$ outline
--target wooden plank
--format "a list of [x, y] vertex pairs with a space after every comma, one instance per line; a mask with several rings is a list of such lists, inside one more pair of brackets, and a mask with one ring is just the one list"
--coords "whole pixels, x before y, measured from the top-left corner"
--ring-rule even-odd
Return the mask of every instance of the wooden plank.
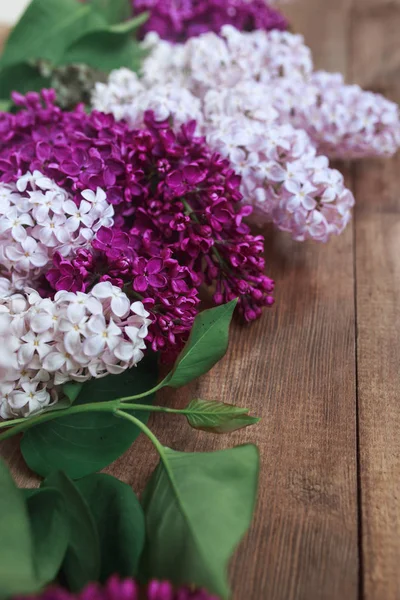
[[[177, 394], [164, 393], [162, 401], [174, 406], [183, 406], [193, 397], [212, 398], [247, 406], [263, 420], [258, 426], [229, 436], [216, 437], [192, 431], [177, 417], [156, 416], [152, 422], [153, 429], [163, 442], [176, 449], [191, 451], [211, 451], [247, 442], [256, 442], [260, 449], [262, 462], [258, 508], [253, 526], [232, 565], [235, 599], [302, 600], [356, 600], [358, 581], [355, 378], [354, 302], [353, 295], [352, 232], [350, 228], [346, 234], [325, 247], [309, 244], [297, 244], [275, 231], [268, 234], [267, 255], [278, 284], [276, 307], [250, 328], [235, 324], [227, 357], [207, 376]], [[156, 456], [147, 440], [142, 439], [107, 471], [140, 489], [156, 463]]]
[[[345, 235], [326, 246], [293, 243], [286, 235], [268, 230], [266, 251], [270, 274], [277, 279], [277, 305], [251, 327], [234, 326], [228, 355], [208, 376], [177, 393], [164, 393], [158, 398], [161, 402], [181, 406], [195, 396], [218, 399], [247, 406], [263, 420], [258, 426], [229, 436], [216, 437], [192, 431], [179, 417], [154, 416], [150, 424], [164, 443], [176, 449], [191, 451], [209, 451], [252, 441], [259, 445], [262, 459], [259, 502], [254, 525], [231, 566], [235, 599], [302, 600], [356, 600], [358, 583], [355, 376], [353, 237], [351, 227]], [[294, 29], [300, 30], [307, 24], [306, 39], [313, 47], [320, 66], [346, 70], [347, 22], [348, 2], [338, 2], [335, 10], [314, 12], [318, 0], [307, 0], [298, 11]], [[106, 471], [131, 484], [140, 492], [158, 459], [149, 442], [143, 438]], [[2, 448], [21, 484], [30, 486], [32, 478], [24, 467], [14, 441]], [[327, 23], [333, 15], [338, 29], [333, 32]]]
[[9, 31], [9, 27], [0, 23], [0, 52], [8, 36]]
[[[399, 492], [400, 470], [400, 412], [399, 408], [400, 368], [400, 208], [399, 180], [400, 156], [388, 161], [370, 161], [358, 165], [355, 174], [355, 184], [358, 203], [355, 222], [356, 242], [358, 341], [359, 420], [363, 583], [365, 600], [397, 600], [400, 596], [400, 501]], [[355, 79], [368, 87], [388, 94], [394, 100], [400, 103], [400, 53], [398, 41], [400, 22], [400, 2], [356, 0], [355, 5], [357, 16], [354, 20], [352, 72]]]
[[350, 12], [352, 0], [335, 0], [331, 2], [320, 0], [295, 0], [287, 5], [280, 6], [282, 10], [288, 17], [293, 32], [302, 34], [305, 38], [306, 43], [310, 46], [314, 54], [314, 61], [316, 69], [322, 69], [330, 71], [338, 71], [347, 75], [348, 59], [348, 48], [350, 28]]
[[[275, 241], [270, 241], [268, 249], [279, 282], [276, 315], [266, 315], [248, 336], [236, 331], [232, 346], [232, 364], [224, 363], [213, 376], [216, 383], [224, 377], [235, 381], [234, 363], [238, 361], [238, 398], [249, 398], [263, 419], [258, 440], [263, 461], [259, 506], [253, 529], [235, 562], [234, 580], [238, 599], [244, 597], [247, 589], [250, 598], [311, 600], [345, 598], [350, 600], [357, 597], [357, 531], [355, 429], [354, 328], [352, 253], [352, 234], [350, 230], [343, 237], [324, 249], [311, 244], [299, 246], [277, 235]], [[332, 290], [332, 277], [338, 282], [338, 288]], [[208, 386], [211, 393], [213, 385], [212, 379]]]
[[361, 501], [364, 583], [366, 600], [394, 600], [400, 597], [400, 503], [399, 492], [400, 470], [400, 420], [399, 401], [400, 379], [400, 201], [397, 183], [400, 166], [400, 158], [385, 163], [375, 162], [358, 166], [357, 171], [356, 190], [359, 202], [356, 210], [358, 347], [358, 374]]

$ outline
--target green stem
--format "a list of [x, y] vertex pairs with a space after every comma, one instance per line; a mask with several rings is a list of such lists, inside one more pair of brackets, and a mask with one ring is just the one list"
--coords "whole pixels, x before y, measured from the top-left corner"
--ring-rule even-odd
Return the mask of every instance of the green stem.
[[115, 412], [119, 407], [119, 400], [114, 401], [73, 406], [63, 411], [56, 411], [36, 416], [30, 419], [26, 419], [21, 423], [21, 419], [18, 420], [20, 424], [14, 426], [13, 422], [10, 422], [9, 429], [0, 435], [0, 442], [10, 438], [20, 433], [33, 426], [57, 419], [62, 417], [89, 412]]
[[6, 421], [0, 422], [0, 429], [5, 428], [9, 428], [19, 424], [27, 421], [27, 418], [21, 418], [19, 419], [15, 419], [10, 421]]
[[[1, 428], [9, 428], [4, 433], [0, 434], [0, 442], [10, 438], [26, 430], [33, 426], [39, 425], [60, 418], [78, 414], [93, 412], [106, 412], [115, 413], [120, 408], [123, 401], [121, 398], [110, 402], [93, 403], [75, 406], [62, 410], [47, 413], [36, 416], [29, 419], [20, 419], [12, 421], [8, 421], [0, 424]], [[154, 412], [185, 415], [192, 412], [185, 409], [174, 409], [166, 407], [149, 405], [123, 403], [123, 409], [132, 410], [143, 412]]]
[[164, 387], [166, 384], [169, 376], [168, 376], [164, 379], [152, 389], [137, 395], [126, 397], [119, 399], [119, 401], [123, 403], [140, 399], [151, 395], [155, 393]]
[[[164, 446], [160, 442], [150, 429], [143, 423], [139, 420], [133, 416], [123, 411], [118, 410], [115, 414], [131, 422], [137, 426], [151, 441], [155, 447], [159, 454], [164, 466], [166, 472], [169, 478], [172, 487], [176, 496], [177, 501], [180, 505], [182, 512], [185, 513], [185, 508], [180, 502], [180, 494], [175, 481], [174, 474], [169, 463], [166, 455]], [[190, 523], [190, 520], [186, 514], [186, 518]]]
[[119, 409], [142, 412], [152, 412], [159, 413], [176, 414], [184, 416], [189, 415], [203, 415], [202, 411], [197, 412], [192, 410], [184, 409], [176, 409], [160, 406], [126, 403], [126, 399], [118, 399], [113, 401], [97, 403], [91, 403], [77, 406], [73, 406], [64, 410], [61, 410], [38, 415], [29, 419], [19, 419], [12, 421], [8, 421], [0, 424], [0, 428], [8, 428], [4, 433], [0, 434], [0, 442], [10, 438], [30, 428], [59, 418], [92, 412], [107, 412], [117, 414], [121, 412]]
[[149, 439], [150, 439], [162, 458], [164, 459], [164, 449], [162, 445], [157, 438], [149, 428], [141, 421], [132, 415], [120, 410], [115, 411], [115, 415], [119, 416], [131, 422], [137, 426], [142, 432], [146, 434]]

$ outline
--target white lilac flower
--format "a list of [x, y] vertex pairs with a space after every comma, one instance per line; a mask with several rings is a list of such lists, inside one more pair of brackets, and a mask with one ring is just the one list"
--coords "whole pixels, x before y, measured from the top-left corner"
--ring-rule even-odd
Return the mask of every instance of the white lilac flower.
[[[272, 125], [261, 134], [256, 123], [253, 123], [253, 136], [248, 136], [246, 145], [253, 166], [243, 176], [242, 191], [247, 201], [252, 203], [255, 210], [253, 219], [259, 222], [271, 219], [277, 227], [292, 234], [293, 239], [303, 241], [310, 238], [325, 242], [332, 235], [338, 235], [343, 231], [349, 221], [354, 200], [351, 194], [345, 187], [343, 178], [337, 171], [327, 170], [325, 180], [319, 175], [318, 182], [314, 180], [314, 163], [318, 158], [312, 145], [304, 133], [289, 126]], [[240, 127], [240, 121], [232, 118], [232, 135], [225, 138], [216, 130], [209, 135], [208, 139], [221, 153], [229, 155], [235, 169], [235, 153], [232, 149], [224, 148], [226, 138], [232, 146], [235, 135], [236, 128]], [[254, 152], [258, 154], [258, 160], [253, 159]], [[310, 227], [310, 223], [315, 225], [318, 221], [318, 227]], [[336, 187], [331, 183], [336, 178]], [[329, 210], [325, 209], [329, 203]]]
[[[0, 385], [0, 417], [7, 418], [31, 415], [58, 401], [61, 385], [69, 380], [83, 382], [91, 378], [121, 373], [137, 364], [143, 357], [146, 346], [145, 341], [150, 323], [149, 316], [141, 302], [130, 303], [125, 294], [113, 285], [107, 295], [99, 283], [94, 289], [98, 297], [91, 292], [87, 294], [79, 293], [59, 292], [54, 300], [42, 299], [35, 293], [13, 294], [0, 298], [0, 346], [6, 350], [0, 353], [1, 380]], [[117, 301], [117, 312], [123, 313], [122, 317], [116, 316], [111, 306], [113, 301]]]
[[[186, 94], [190, 96], [198, 123], [198, 132], [205, 135], [210, 146], [230, 160], [235, 171], [243, 177], [241, 189], [245, 201], [255, 207], [254, 218], [260, 224], [270, 219], [281, 229], [290, 232], [295, 239], [302, 240], [311, 238], [326, 242], [331, 235], [340, 233], [349, 221], [353, 202], [351, 194], [346, 194], [346, 204], [341, 199], [346, 189], [341, 179], [334, 195], [331, 183], [335, 178], [324, 157], [318, 157], [314, 145], [304, 131], [294, 129], [292, 125], [279, 123], [279, 110], [275, 107], [270, 91], [272, 86], [271, 82], [260, 82], [242, 77], [238, 84], [227, 88], [222, 85], [214, 71], [206, 86], [188, 80], [173, 84], [180, 95]], [[125, 70], [112, 73], [109, 84], [99, 84], [93, 98], [95, 108], [102, 108], [128, 121], [133, 129], [142, 126], [145, 110], [154, 107], [154, 97], [160, 106], [169, 106], [168, 111], [159, 114], [159, 119], [174, 117], [174, 124], [179, 126], [182, 120], [174, 115], [177, 105], [170, 102], [170, 92], [172, 84], [167, 81], [164, 86], [154, 85], [145, 77], [141, 82], [136, 75]], [[268, 36], [280, 49], [280, 57], [288, 56], [288, 48], [296, 48], [303, 41], [298, 37], [285, 34], [278, 44], [280, 33], [271, 35], [261, 31], [261, 38]], [[239, 38], [242, 34], [227, 28], [226, 39], [210, 37], [209, 41], [225, 48], [225, 53], [234, 50], [241, 53]], [[292, 70], [300, 81], [304, 73], [311, 73], [311, 66], [305, 58], [307, 53], [301, 53]], [[201, 41], [204, 35], [190, 41], [195, 47], [198, 61], [209, 47]], [[171, 50], [170, 58], [176, 67], [183, 70], [180, 48], [177, 59], [171, 58], [176, 50]], [[289, 181], [299, 189], [297, 196], [283, 185]], [[324, 209], [326, 202], [330, 203], [329, 211]], [[254, 38], [251, 52], [256, 52]], [[275, 67], [271, 70], [278, 77], [278, 71]], [[235, 58], [234, 73], [238, 64]], [[188, 75], [187, 64], [183, 71]], [[304, 195], [305, 201], [297, 201]], [[221, 56], [211, 59], [218, 61]], [[259, 57], [258, 64], [263, 64]], [[183, 87], [189, 85], [190, 90]]]
[[[170, 83], [152, 87], [151, 90], [141, 84], [136, 74], [126, 69], [122, 69], [111, 73], [108, 84], [98, 83], [95, 88], [92, 100], [97, 109], [107, 113], [112, 112], [116, 118], [126, 120], [133, 129], [143, 125], [145, 112], [149, 110], [153, 111], [157, 121], [164, 121], [173, 116], [176, 127], [191, 120], [195, 120], [200, 124], [202, 120], [201, 101], [197, 98], [185, 87]], [[119, 77], [121, 71], [123, 76]]]
[[[392, 156], [400, 146], [400, 128], [399, 107], [381, 95], [365, 91], [356, 85], [345, 85], [342, 75], [317, 72], [301, 87], [292, 86], [293, 107], [289, 114], [281, 114], [282, 119], [289, 119], [297, 127], [304, 128], [320, 151], [332, 158], [351, 159], [378, 156]], [[296, 104], [299, 98], [309, 97], [307, 103]], [[281, 81], [273, 92], [277, 94]], [[278, 110], [279, 100], [275, 105]]]
[[27, 284], [32, 284], [52, 262], [52, 258], [56, 250], [65, 257], [74, 249], [86, 246], [99, 228], [113, 226], [114, 209], [107, 201], [105, 192], [99, 188], [96, 193], [89, 190], [82, 191], [82, 200], [78, 206], [65, 191], [38, 171], [23, 175], [15, 184], [0, 184], [0, 259], [3, 269], [8, 270], [10, 280], [14, 286], [22, 289]]
[[184, 44], [172, 44], [159, 39], [152, 33], [145, 43], [151, 50], [149, 57], [143, 63], [143, 78], [147, 85], [171, 83], [182, 85], [197, 95], [201, 95], [210, 89], [220, 89], [248, 81], [268, 82], [277, 77], [290, 77], [301, 79], [311, 74], [313, 67], [311, 53], [302, 36], [276, 30], [266, 32], [261, 30], [250, 32], [241, 32], [228, 24], [221, 29], [221, 36], [211, 32], [190, 39]]
[[301, 36], [279, 31], [240, 32], [229, 26], [225, 26], [220, 37], [210, 32], [189, 40], [184, 44], [172, 44], [159, 39], [156, 34], [149, 34], [143, 44], [151, 51], [144, 63], [142, 80], [125, 69], [112, 73], [107, 84], [99, 84], [93, 98], [94, 107], [109, 112], [128, 121], [132, 127], [141, 127], [146, 109], [155, 110], [157, 120], [172, 119], [177, 127], [188, 117], [198, 120], [198, 133], [206, 136], [209, 145], [231, 161], [233, 167], [242, 177], [242, 190], [244, 201], [255, 207], [254, 217], [259, 223], [271, 219], [278, 228], [290, 232], [296, 240], [314, 239], [326, 242], [331, 235], [341, 233], [349, 221], [354, 200], [340, 173], [330, 168], [328, 159], [320, 151], [330, 156], [348, 158], [394, 153], [400, 144], [400, 122], [397, 106], [378, 95], [363, 91], [357, 86], [346, 86], [341, 76], [321, 72], [313, 73], [312, 57]]
[[119, 288], [113, 285], [109, 282], [102, 282], [93, 287], [92, 292], [93, 296], [101, 301], [105, 304], [109, 304], [114, 317], [123, 318], [130, 312], [130, 302], [125, 293]]

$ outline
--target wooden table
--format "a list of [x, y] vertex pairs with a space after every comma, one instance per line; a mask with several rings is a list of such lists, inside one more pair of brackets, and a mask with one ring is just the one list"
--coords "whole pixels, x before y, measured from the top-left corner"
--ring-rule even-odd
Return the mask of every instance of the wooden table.
[[[258, 426], [230, 436], [215, 437], [190, 430], [180, 419], [155, 417], [152, 424], [160, 439], [174, 448], [195, 451], [214, 450], [245, 442], [257, 442], [262, 452], [262, 468], [259, 501], [254, 524], [231, 566], [236, 600], [394, 600], [400, 598], [400, 157], [385, 161], [371, 161], [353, 166], [341, 166], [357, 198], [354, 221], [345, 234], [327, 245], [294, 243], [285, 234], [266, 229], [268, 270], [277, 281], [276, 306], [250, 327], [234, 326], [229, 354], [207, 377], [175, 395], [162, 394], [158, 400], [180, 406], [196, 395], [246, 405], [263, 418]], [[347, 78], [384, 93], [400, 102], [400, 0], [301, 0], [286, 9], [295, 29], [302, 32], [313, 49], [317, 66], [346, 73]], [[157, 459], [150, 443], [142, 438], [127, 454], [108, 469], [140, 492]], [[26, 486], [36, 480], [24, 465], [15, 440], [3, 445], [2, 452], [12, 467], [18, 483]]]

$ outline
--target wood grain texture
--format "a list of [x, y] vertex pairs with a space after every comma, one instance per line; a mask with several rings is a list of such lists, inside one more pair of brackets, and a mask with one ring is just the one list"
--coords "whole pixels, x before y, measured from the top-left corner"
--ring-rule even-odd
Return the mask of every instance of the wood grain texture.
[[[372, 161], [358, 165], [355, 171], [355, 189], [358, 202], [355, 217], [356, 246], [358, 337], [358, 379], [361, 504], [363, 582], [363, 597], [367, 600], [397, 600], [400, 596], [400, 415], [399, 402], [400, 380], [400, 207], [399, 180], [400, 156], [388, 161]], [[400, 103], [400, 47], [398, 34], [400, 25], [400, 2], [355, 0], [355, 15], [353, 26], [352, 69], [355, 80], [386, 94]]]
[[1, 50], [8, 36], [9, 30], [9, 29], [7, 26], [3, 25], [0, 23], [0, 50]]

